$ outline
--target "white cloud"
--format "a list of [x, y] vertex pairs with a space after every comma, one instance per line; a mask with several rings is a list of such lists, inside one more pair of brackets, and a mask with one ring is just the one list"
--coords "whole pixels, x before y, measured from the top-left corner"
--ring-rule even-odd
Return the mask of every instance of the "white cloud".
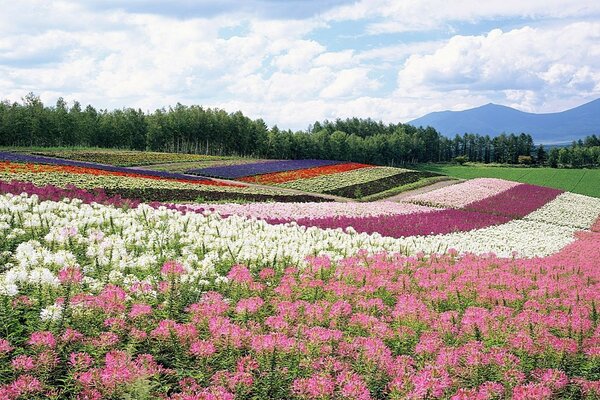
[[334, 21], [380, 19], [368, 25], [367, 32], [373, 34], [414, 31], [419, 31], [445, 27], [447, 23], [464, 21], [471, 22], [501, 18], [561, 18], [598, 16], [600, 12], [600, 3], [595, 0], [581, 0], [576, 3], [568, 0], [507, 0], [499, 1], [455, 0], [451, 2], [444, 0], [419, 0], [407, 1], [385, 0], [362, 0], [352, 4], [339, 6], [322, 14], [323, 20]]
[[[600, 2], [584, 0], [568, 7], [564, 1], [488, 1], [458, 0], [448, 7], [443, 0], [417, 1], [368, 0], [339, 7], [315, 17], [300, 19], [276, 19], [245, 11], [184, 14], [193, 3], [184, 2], [180, 12], [167, 15], [148, 11], [161, 7], [158, 1], [151, 7], [118, 8], [114, 6], [90, 7], [91, 2], [26, 0], [12, 3], [0, 0], [0, 97], [17, 101], [31, 90], [51, 105], [58, 96], [103, 108], [131, 106], [149, 110], [181, 102], [236, 110], [284, 128], [304, 128], [316, 119], [358, 116], [393, 122], [404, 121], [432, 111], [470, 107], [493, 101], [532, 111], [555, 111], [600, 96]], [[512, 17], [525, 18], [530, 26], [489, 30], [486, 34], [462, 35], [453, 22], [488, 21]], [[361, 32], [351, 39], [337, 31], [336, 21], [359, 21], [356, 26], [371, 33], [435, 30], [435, 35], [400, 36], [361, 36]]]
[[[471, 36], [455, 36], [433, 52], [410, 56], [398, 73], [398, 93], [415, 92], [441, 92], [463, 89], [473, 93], [491, 91], [504, 91], [512, 94], [505, 99], [512, 102], [519, 98], [522, 105], [532, 109], [543, 106], [545, 102], [559, 96], [591, 97], [600, 95], [600, 59], [594, 56], [600, 49], [600, 22], [581, 22], [558, 27], [532, 28], [526, 27], [506, 32], [496, 29], [485, 35]], [[530, 93], [540, 93], [534, 97]]]
[[333, 82], [323, 89], [320, 93], [320, 97], [328, 99], [329, 98], [336, 98], [354, 96], [361, 93], [365, 90], [376, 89], [379, 85], [378, 81], [368, 78], [368, 71], [366, 68], [354, 68], [339, 71]]

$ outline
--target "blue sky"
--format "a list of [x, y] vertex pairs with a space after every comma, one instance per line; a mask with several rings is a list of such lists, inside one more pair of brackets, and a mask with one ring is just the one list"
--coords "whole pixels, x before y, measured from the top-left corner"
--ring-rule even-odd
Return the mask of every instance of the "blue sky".
[[359, 1], [325, 0], [174, 1], [108, 0], [81, 1], [0, 1], [0, 99], [18, 101], [31, 90], [51, 105], [60, 97], [103, 108], [137, 107], [147, 111], [180, 103], [222, 108], [231, 112], [238, 110], [284, 128], [303, 129], [316, 120], [353, 116], [368, 117], [387, 122], [405, 122], [432, 111], [464, 109], [492, 102], [532, 112], [560, 111], [600, 97], [600, 3], [596, 0], [568, 1], [546, 0], [513, 0], [491, 1], [457, 0], [369, 0]]

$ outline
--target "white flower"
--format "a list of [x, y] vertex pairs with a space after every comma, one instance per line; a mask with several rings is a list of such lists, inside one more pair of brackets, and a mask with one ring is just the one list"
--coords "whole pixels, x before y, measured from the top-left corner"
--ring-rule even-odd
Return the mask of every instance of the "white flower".
[[0, 282], [0, 295], [2, 295], [12, 297], [16, 296], [18, 293], [18, 287], [14, 283], [6, 282]]
[[62, 307], [56, 304], [53, 304], [48, 306], [41, 310], [40, 315], [41, 320], [44, 321], [56, 321], [60, 319], [62, 315]]

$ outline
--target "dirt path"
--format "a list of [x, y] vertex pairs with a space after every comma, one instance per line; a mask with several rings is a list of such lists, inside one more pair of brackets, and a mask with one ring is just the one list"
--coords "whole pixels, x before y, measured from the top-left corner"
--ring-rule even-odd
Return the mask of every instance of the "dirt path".
[[444, 180], [442, 181], [436, 182], [430, 185], [416, 189], [400, 193], [391, 197], [385, 198], [376, 201], [390, 201], [399, 202], [410, 196], [428, 192], [448, 186], [464, 181], [462, 180]]

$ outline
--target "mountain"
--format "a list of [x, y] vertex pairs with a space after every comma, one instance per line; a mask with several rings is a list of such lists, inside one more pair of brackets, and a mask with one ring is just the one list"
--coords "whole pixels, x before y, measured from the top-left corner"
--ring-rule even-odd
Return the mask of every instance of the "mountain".
[[523, 112], [509, 107], [490, 103], [479, 107], [461, 111], [451, 111], [433, 112], [407, 123], [416, 126], [431, 126], [443, 134], [449, 136], [457, 134], [470, 133], [487, 134], [495, 136], [501, 133], [530, 133], [536, 143], [549, 144], [565, 143], [582, 138], [588, 135], [600, 133], [600, 98], [575, 108], [560, 112], [539, 114]]

